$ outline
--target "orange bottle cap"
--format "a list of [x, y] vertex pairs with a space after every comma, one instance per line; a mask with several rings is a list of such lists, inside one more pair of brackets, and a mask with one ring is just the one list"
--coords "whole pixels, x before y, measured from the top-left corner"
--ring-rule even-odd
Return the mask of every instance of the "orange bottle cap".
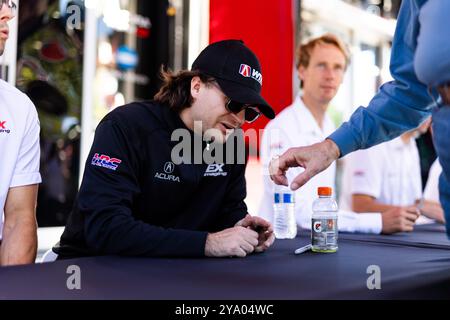
[[330, 187], [319, 187], [318, 190], [318, 195], [321, 196], [331, 196], [332, 194], [332, 188]]

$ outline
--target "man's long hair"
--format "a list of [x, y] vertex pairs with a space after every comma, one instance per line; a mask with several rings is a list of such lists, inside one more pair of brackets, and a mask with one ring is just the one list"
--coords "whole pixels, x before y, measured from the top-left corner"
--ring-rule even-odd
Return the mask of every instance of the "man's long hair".
[[163, 82], [162, 86], [158, 92], [154, 97], [154, 100], [165, 105], [179, 114], [182, 110], [191, 106], [193, 102], [193, 98], [191, 94], [191, 82], [194, 77], [198, 76], [203, 83], [209, 83], [214, 81], [214, 78], [203, 73], [197, 70], [191, 71], [187, 70], [183, 70], [176, 73], [161, 67], [160, 76]]

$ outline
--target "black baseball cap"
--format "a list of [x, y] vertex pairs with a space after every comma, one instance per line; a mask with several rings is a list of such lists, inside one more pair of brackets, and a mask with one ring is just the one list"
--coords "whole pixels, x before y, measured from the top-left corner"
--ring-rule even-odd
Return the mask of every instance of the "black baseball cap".
[[264, 99], [260, 94], [262, 85], [262, 76], [260, 64], [255, 54], [246, 46], [242, 40], [224, 40], [211, 44], [202, 51], [192, 65], [191, 71], [197, 70], [215, 78], [225, 95], [234, 101], [244, 104], [250, 104], [257, 107], [267, 118], [272, 119], [275, 117], [275, 113], [270, 105]]

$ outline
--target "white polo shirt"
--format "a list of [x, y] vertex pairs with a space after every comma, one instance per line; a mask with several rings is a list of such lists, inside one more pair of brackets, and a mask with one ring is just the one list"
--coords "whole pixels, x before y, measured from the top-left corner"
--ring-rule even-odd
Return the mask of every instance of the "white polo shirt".
[[[430, 169], [426, 185], [423, 192], [423, 199], [425, 200], [432, 201], [440, 205], [439, 192], [439, 178], [442, 172], [442, 168], [439, 162], [438, 157], [433, 163]], [[422, 215], [416, 220], [416, 224], [427, 224], [436, 223], [436, 220], [427, 217]]]
[[24, 94], [17, 89], [0, 79], [0, 189], [0, 239], [2, 238], [4, 214], [4, 208], [9, 189], [16, 187], [41, 183], [41, 177], [39, 172], [40, 154], [39, 136], [40, 128], [39, 122], [36, 110], [30, 99]]
[[[293, 104], [282, 111], [276, 118], [269, 122], [265, 129], [260, 150], [263, 170], [264, 193], [260, 205], [258, 215], [272, 222], [274, 218], [273, 205], [273, 191], [274, 185], [270, 178], [268, 167], [270, 160], [276, 155], [280, 155], [288, 149], [292, 147], [306, 146], [323, 141], [336, 129], [329, 116], [325, 114], [322, 130], [311, 113], [304, 104], [300, 96], [297, 96]], [[307, 229], [311, 229], [312, 203], [317, 197], [317, 187], [327, 186], [335, 188], [335, 180], [336, 166], [334, 162], [330, 167], [317, 175], [295, 192], [296, 214], [297, 225]], [[339, 211], [339, 230], [353, 232], [381, 232], [381, 218], [370, 214], [366, 215]], [[299, 167], [289, 169], [286, 176], [290, 182], [305, 169]]]
[[442, 172], [442, 168], [439, 162], [439, 161], [438, 157], [433, 163], [430, 169], [427, 182], [424, 191], [423, 197], [425, 200], [429, 200], [434, 202], [436, 203], [440, 203], [439, 194], [439, 179]]
[[402, 139], [400, 137], [365, 150], [359, 150], [345, 157], [345, 161], [343, 183], [343, 190], [340, 206], [345, 209], [351, 208], [351, 200], [352, 194], [364, 194], [374, 197], [377, 201], [387, 205], [404, 206], [414, 205], [415, 201], [422, 197], [422, 189], [419, 153], [415, 142], [412, 138], [408, 143], [404, 143]]

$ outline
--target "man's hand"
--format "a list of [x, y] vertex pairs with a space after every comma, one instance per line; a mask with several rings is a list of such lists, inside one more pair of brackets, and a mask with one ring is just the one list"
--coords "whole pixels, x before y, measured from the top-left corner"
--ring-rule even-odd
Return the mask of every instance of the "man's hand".
[[208, 234], [205, 246], [205, 255], [209, 257], [227, 257], [231, 256], [244, 257], [253, 252], [258, 245], [258, 240], [259, 234], [249, 228], [241, 226], [236, 226], [216, 233]]
[[275, 237], [272, 225], [267, 221], [259, 217], [247, 214], [245, 218], [236, 223], [236, 226], [240, 226], [252, 229], [258, 233], [258, 244], [255, 248], [255, 252], [259, 253], [264, 251], [268, 249], [275, 241]]
[[409, 232], [413, 231], [414, 226], [415, 222], [420, 215], [416, 207], [414, 206], [408, 207], [398, 207], [382, 212], [382, 234], [390, 234], [398, 232]]
[[290, 167], [302, 167], [306, 170], [297, 176], [293, 181], [291, 185], [291, 190], [296, 190], [302, 186], [314, 176], [327, 168], [334, 161], [339, 158], [340, 154], [339, 148], [337, 146], [332, 140], [326, 139], [325, 141], [304, 147], [291, 148], [278, 158], [272, 159], [269, 168], [271, 178], [276, 184], [288, 186], [288, 181], [285, 174]]
[[420, 208], [421, 214], [431, 219], [433, 219], [440, 223], [444, 224], [445, 222], [444, 212], [441, 205], [440, 204], [433, 201], [425, 200], [424, 200]]

